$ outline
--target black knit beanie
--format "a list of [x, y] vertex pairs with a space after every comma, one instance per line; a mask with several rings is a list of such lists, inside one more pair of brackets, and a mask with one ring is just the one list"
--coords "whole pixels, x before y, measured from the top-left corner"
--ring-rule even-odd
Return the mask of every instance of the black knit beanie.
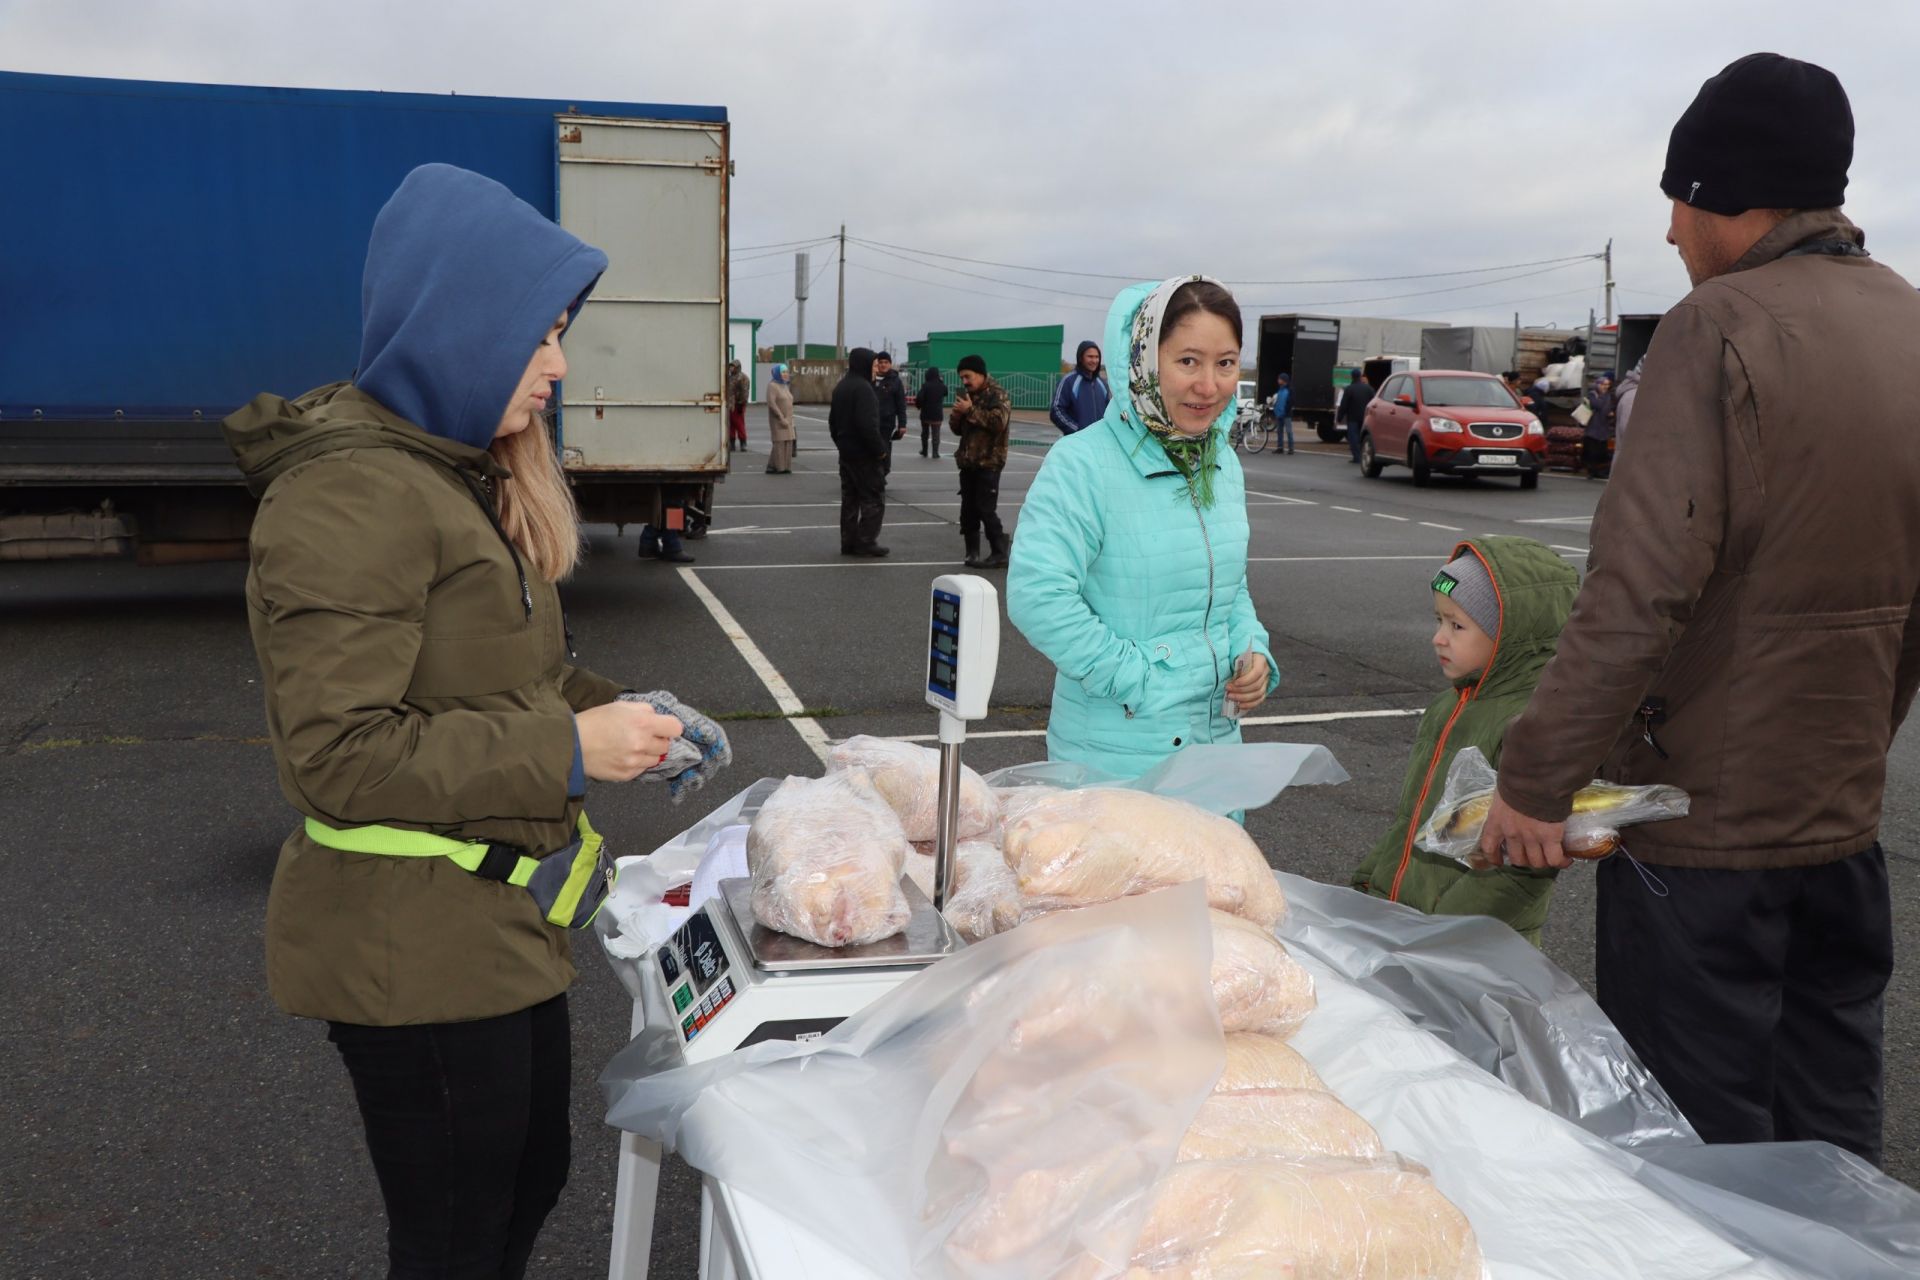
[[1848, 98], [1836, 76], [1820, 66], [1770, 53], [1756, 53], [1735, 61], [1706, 83], [1672, 130], [1661, 188], [1667, 196], [1717, 215], [1734, 216], [1752, 209], [1832, 208], [1842, 205], [1853, 148], [1854, 125]]
[[958, 361], [957, 368], [959, 372], [974, 372], [982, 376], [986, 376], [988, 372], [984, 359], [978, 355], [968, 355], [963, 357]]

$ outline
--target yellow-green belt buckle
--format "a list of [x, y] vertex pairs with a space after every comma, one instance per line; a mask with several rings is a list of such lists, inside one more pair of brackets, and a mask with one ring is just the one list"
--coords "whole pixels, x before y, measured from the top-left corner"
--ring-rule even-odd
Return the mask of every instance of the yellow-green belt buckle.
[[563, 849], [540, 860], [526, 886], [549, 923], [572, 930], [582, 929], [590, 925], [616, 882], [617, 871], [600, 835], [592, 829], [583, 813], [578, 824], [580, 838]]

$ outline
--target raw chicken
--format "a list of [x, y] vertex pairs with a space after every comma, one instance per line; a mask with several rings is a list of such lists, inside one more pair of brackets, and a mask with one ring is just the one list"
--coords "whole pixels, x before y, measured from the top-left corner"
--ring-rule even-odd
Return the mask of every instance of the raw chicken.
[[[861, 735], [835, 745], [829, 755], [829, 771], [863, 769], [871, 775], [875, 787], [898, 817], [909, 841], [932, 841], [938, 836], [940, 758], [937, 751], [914, 744]], [[985, 836], [995, 831], [1000, 821], [1000, 807], [993, 791], [976, 772], [962, 765], [957, 839]]]
[[1180, 1147], [1178, 1159], [1183, 1161], [1275, 1156], [1318, 1156], [1372, 1158], [1387, 1154], [1374, 1128], [1330, 1093], [1316, 1089], [1267, 1089], [1214, 1095], [1204, 1102]]
[[1163, 1180], [1133, 1259], [1129, 1280], [1374, 1280], [1479, 1280], [1482, 1262], [1470, 1224], [1424, 1174], [1394, 1161], [1292, 1160], [1271, 1159], [1181, 1163]]
[[752, 907], [755, 918], [769, 928], [830, 947], [867, 944], [903, 931], [911, 913], [900, 885], [901, 868], [912, 851], [897, 818], [863, 770], [847, 770], [819, 779], [788, 778], [769, 798], [750, 827], [747, 838], [747, 863], [753, 880]]
[[1251, 1031], [1226, 1035], [1226, 1068], [1215, 1087], [1216, 1095], [1254, 1090], [1277, 1089], [1325, 1089], [1324, 1084], [1311, 1066], [1298, 1052], [1277, 1036]]
[[1203, 878], [1210, 905], [1271, 927], [1285, 915], [1285, 900], [1259, 849], [1236, 823], [1186, 803], [1121, 789], [1089, 788], [1055, 794], [1027, 805], [1005, 825], [1005, 856], [1025, 895], [1062, 899], [1085, 905]]
[[1217, 910], [1211, 912], [1213, 947], [1211, 982], [1223, 1029], [1229, 1033], [1251, 1031], [1283, 1036], [1293, 1034], [1317, 1004], [1312, 977], [1267, 929], [1234, 915]]
[[[975, 941], [1016, 927], [1024, 919], [1024, 903], [1017, 884], [1006, 864], [998, 846], [984, 839], [960, 841], [955, 850], [955, 890], [943, 913], [948, 921], [966, 940]], [[932, 844], [916, 843], [907, 863], [908, 875], [931, 902], [934, 896], [935, 857]]]

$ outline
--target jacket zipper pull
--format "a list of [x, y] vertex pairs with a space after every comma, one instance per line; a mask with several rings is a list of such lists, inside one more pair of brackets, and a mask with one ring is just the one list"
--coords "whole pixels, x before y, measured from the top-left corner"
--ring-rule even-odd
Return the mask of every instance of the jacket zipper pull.
[[522, 599], [525, 616], [529, 621], [533, 616], [533, 600], [531, 595], [530, 586], [522, 568], [519, 575], [522, 592]]
[[1669, 754], [1657, 741], [1654, 731], [1657, 726], [1664, 723], [1667, 717], [1666, 710], [1666, 699], [1659, 697], [1649, 697], [1644, 700], [1636, 714], [1642, 723], [1642, 738], [1653, 749], [1662, 760], [1670, 760]]
[[578, 659], [573, 634], [570, 628], [570, 622], [563, 608], [562, 612], [563, 632], [566, 648], [569, 659]]

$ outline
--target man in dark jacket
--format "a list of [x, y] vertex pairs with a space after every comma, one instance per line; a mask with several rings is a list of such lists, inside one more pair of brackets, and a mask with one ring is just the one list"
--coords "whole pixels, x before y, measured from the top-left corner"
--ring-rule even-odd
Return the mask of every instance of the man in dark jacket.
[[882, 351], [874, 355], [874, 382], [879, 414], [879, 423], [885, 450], [883, 468], [885, 473], [890, 473], [893, 442], [904, 437], [907, 425], [907, 400], [903, 381], [893, 367], [890, 353]]
[[1103, 416], [1111, 396], [1110, 388], [1101, 369], [1102, 354], [1098, 345], [1091, 341], [1082, 341], [1077, 348], [1075, 369], [1063, 379], [1057, 388], [1050, 412], [1051, 421], [1064, 434], [1071, 434], [1089, 426]]
[[1361, 369], [1356, 368], [1351, 371], [1351, 382], [1343, 393], [1336, 412], [1336, 424], [1344, 424], [1352, 462], [1357, 464], [1361, 458], [1361, 437], [1367, 408], [1376, 393]]
[[1647, 354], [1632, 448], [1621, 451], [1592, 527], [1589, 574], [1533, 702], [1509, 731], [1482, 848], [1525, 866], [1565, 866], [1564, 825], [1574, 791], [1591, 778], [1676, 785], [1691, 796], [1688, 816], [1625, 832], [1635, 863], [1613, 857], [1597, 865], [1596, 997], [1632, 1046], [1708, 1142], [1824, 1139], [1877, 1161], [1882, 1148], [1884, 994], [1893, 963], [1889, 870], [1878, 840], [1889, 748], [1920, 687], [1920, 454], [1900, 413], [1920, 331], [1920, 293], [1864, 251], [1864, 234], [1840, 212], [1854, 140], [1850, 104], [1831, 72], [1765, 53], [1740, 60], [1707, 82], [1672, 132], [1661, 189], [1672, 199], [1670, 234], [1696, 287], [1662, 321]]
[[1583, 462], [1589, 479], [1604, 480], [1610, 475], [1613, 440], [1615, 432], [1617, 405], [1612, 374], [1608, 371], [1599, 375], [1587, 397], [1588, 418], [1584, 426], [1583, 447]]
[[[960, 523], [967, 550], [966, 566], [979, 568], [1007, 568], [1010, 545], [997, 512], [999, 485], [1006, 460], [1010, 433], [1010, 404], [1002, 387], [989, 376], [982, 356], [970, 355], [962, 358], [958, 367], [964, 390], [955, 400], [949, 424], [960, 439], [954, 454], [960, 473]], [[991, 555], [983, 559], [980, 554], [980, 535], [984, 527]]]
[[938, 458], [941, 429], [948, 389], [937, 368], [929, 366], [914, 399], [921, 423], [921, 456]]
[[889, 549], [876, 543], [885, 510], [887, 440], [883, 434], [874, 378], [875, 352], [865, 348], [853, 348], [848, 354], [848, 370], [832, 393], [829, 414], [829, 432], [838, 452], [841, 484], [841, 555], [885, 556]]

